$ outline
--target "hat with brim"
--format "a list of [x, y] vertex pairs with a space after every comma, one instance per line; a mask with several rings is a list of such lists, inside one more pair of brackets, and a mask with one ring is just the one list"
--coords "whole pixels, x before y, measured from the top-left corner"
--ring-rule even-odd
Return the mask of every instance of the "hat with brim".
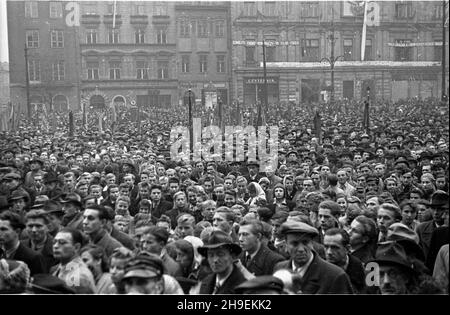
[[255, 166], [259, 167], [259, 163], [256, 161], [248, 161], [247, 163], [247, 167], [251, 166]]
[[3, 180], [20, 180], [21, 178], [21, 176], [19, 174], [15, 173], [9, 173], [5, 175], [2, 179]]
[[317, 229], [305, 223], [297, 221], [286, 221], [286, 222], [282, 224], [280, 229], [280, 233], [284, 235], [291, 234], [303, 234], [308, 235], [312, 237], [319, 235], [319, 233]]
[[43, 160], [38, 158], [36, 158], [32, 159], [29, 163], [31, 163], [29, 164], [38, 163], [42, 166], [44, 166], [44, 162]]
[[419, 238], [415, 232], [411, 229], [405, 225], [401, 223], [395, 223], [391, 225], [388, 228], [386, 240], [389, 241], [395, 241], [399, 243], [399, 244], [403, 246], [407, 254], [411, 254], [421, 261], [425, 261], [425, 256], [423, 251], [419, 243]]
[[429, 205], [431, 207], [435, 208], [437, 207], [442, 208], [449, 209], [449, 194], [448, 194], [444, 191], [440, 190], [436, 190], [431, 197], [431, 201]]
[[82, 202], [81, 198], [78, 194], [74, 193], [70, 193], [72, 194], [67, 194], [65, 197], [60, 199], [59, 202], [64, 204], [67, 203], [71, 203], [76, 204], [80, 206], [82, 206]]
[[128, 278], [154, 278], [158, 276], [158, 275], [157, 271], [149, 268], [147, 269], [140, 269], [130, 270], [124, 274], [123, 279]]
[[399, 243], [395, 241], [388, 241], [379, 243], [375, 257], [373, 261], [381, 265], [393, 265], [399, 267], [408, 272], [412, 273], [416, 272], [413, 265], [409, 259], [404, 247]]
[[246, 281], [242, 283], [235, 288], [235, 293], [240, 294], [245, 292], [250, 293], [257, 292], [263, 290], [268, 290], [275, 291], [281, 293], [283, 292], [284, 286], [283, 282], [278, 278], [271, 275], [265, 275], [263, 276], [259, 276]]
[[219, 230], [220, 231], [213, 231], [208, 238], [203, 246], [198, 248], [198, 251], [201, 255], [206, 257], [209, 249], [214, 249], [222, 247], [228, 248], [232, 254], [238, 256], [242, 252], [242, 248], [238, 245], [233, 242], [231, 237], [223, 231]]

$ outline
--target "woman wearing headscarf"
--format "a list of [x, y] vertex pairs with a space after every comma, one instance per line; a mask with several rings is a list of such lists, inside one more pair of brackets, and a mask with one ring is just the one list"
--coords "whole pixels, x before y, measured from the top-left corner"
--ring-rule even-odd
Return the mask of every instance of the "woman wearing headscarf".
[[250, 197], [245, 203], [248, 207], [250, 211], [253, 208], [258, 208], [261, 204], [262, 203], [266, 203], [266, 194], [262, 188], [259, 184], [255, 182], [251, 182], [247, 187]]

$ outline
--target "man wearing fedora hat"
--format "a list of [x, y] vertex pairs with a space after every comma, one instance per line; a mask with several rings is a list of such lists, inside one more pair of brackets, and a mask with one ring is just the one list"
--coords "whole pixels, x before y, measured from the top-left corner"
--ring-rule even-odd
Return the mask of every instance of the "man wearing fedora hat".
[[207, 239], [203, 247], [198, 248], [199, 253], [206, 258], [213, 273], [203, 280], [200, 287], [200, 294], [233, 294], [236, 287], [247, 280], [246, 278], [234, 263], [242, 251], [241, 247], [233, 242], [231, 237], [223, 231], [218, 230], [214, 230]]
[[297, 275], [301, 280], [295, 291], [307, 294], [350, 294], [354, 293], [350, 280], [344, 270], [322, 259], [313, 249], [313, 238], [317, 237], [319, 233], [317, 229], [303, 222], [293, 221], [287, 221], [282, 224], [280, 232], [285, 236], [290, 259], [286, 261], [278, 263], [274, 269], [276, 271], [286, 269]]
[[431, 242], [431, 238], [434, 230], [444, 225], [445, 214], [446, 212], [448, 216], [449, 206], [449, 195], [443, 191], [438, 190], [432, 195], [429, 207], [431, 209], [433, 220], [421, 223], [417, 226], [416, 231], [419, 237], [420, 243], [424, 251], [426, 257], [428, 257]]
[[258, 183], [259, 181], [262, 177], [260, 173], [259, 172], [259, 168], [260, 166], [258, 162], [253, 160], [247, 162], [248, 175], [245, 176], [246, 180], [247, 178], [247, 183], [254, 182]]
[[[413, 294], [418, 293], [421, 288], [421, 279], [423, 276], [423, 270], [420, 263], [411, 259], [403, 244], [398, 241], [389, 241], [385, 242], [379, 243], [374, 261], [377, 265], [376, 271], [378, 271], [379, 281], [378, 285], [382, 295], [396, 295]], [[431, 293], [439, 293], [440, 289], [437, 285], [435, 285], [436, 291]], [[425, 290], [432, 286], [433, 284], [430, 280]]]

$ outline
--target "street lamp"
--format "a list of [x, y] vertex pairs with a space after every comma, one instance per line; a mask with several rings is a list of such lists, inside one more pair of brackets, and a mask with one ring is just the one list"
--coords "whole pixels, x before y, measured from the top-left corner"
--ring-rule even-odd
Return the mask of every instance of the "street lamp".
[[335, 57], [334, 54], [334, 47], [336, 39], [334, 33], [327, 37], [331, 42], [331, 56], [328, 58], [322, 58], [320, 62], [327, 62], [330, 64], [331, 76], [331, 91], [330, 102], [333, 103], [334, 101], [334, 74], [334, 70], [335, 64], [338, 60], [343, 59], [344, 59], [344, 56], [339, 56]]

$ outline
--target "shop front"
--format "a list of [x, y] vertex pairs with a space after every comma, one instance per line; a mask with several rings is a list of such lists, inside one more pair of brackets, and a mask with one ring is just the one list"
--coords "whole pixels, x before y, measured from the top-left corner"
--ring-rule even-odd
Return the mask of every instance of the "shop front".
[[[265, 86], [263, 77], [245, 77], [244, 80], [244, 104], [255, 104], [260, 102], [264, 104], [264, 88]], [[267, 96], [269, 104], [279, 102], [279, 77], [267, 77]]]

